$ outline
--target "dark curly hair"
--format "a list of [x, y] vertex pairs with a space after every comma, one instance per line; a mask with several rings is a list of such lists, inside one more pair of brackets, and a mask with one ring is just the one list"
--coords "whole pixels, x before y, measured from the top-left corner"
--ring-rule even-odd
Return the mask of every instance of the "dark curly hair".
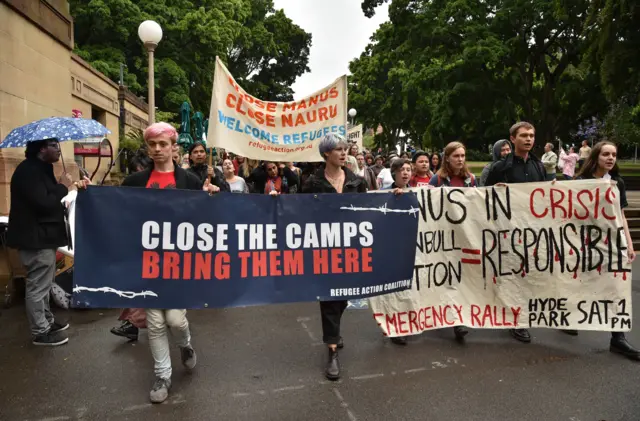
[[37, 158], [38, 154], [40, 153], [41, 149], [46, 148], [50, 142], [55, 141], [55, 139], [46, 139], [44, 140], [35, 141], [31, 142], [28, 142], [26, 146], [25, 155], [26, 158]]

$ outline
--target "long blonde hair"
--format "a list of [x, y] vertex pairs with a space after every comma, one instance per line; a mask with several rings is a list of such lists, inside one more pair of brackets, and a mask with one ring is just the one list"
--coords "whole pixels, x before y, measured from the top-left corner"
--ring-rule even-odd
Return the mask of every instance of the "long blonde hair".
[[[451, 176], [455, 176], [448, 159], [453, 152], [462, 147], [466, 151], [466, 147], [460, 142], [454, 141], [447, 144], [445, 148], [440, 169], [437, 171], [437, 175], [442, 178], [446, 178]], [[462, 169], [462, 173], [458, 175], [464, 178], [470, 173], [467, 166], [466, 159], [464, 165]]]
[[253, 171], [254, 170], [260, 166], [260, 162], [258, 160], [250, 159], [245, 157], [244, 161], [240, 164], [239, 168], [238, 175], [245, 179], [248, 178]]

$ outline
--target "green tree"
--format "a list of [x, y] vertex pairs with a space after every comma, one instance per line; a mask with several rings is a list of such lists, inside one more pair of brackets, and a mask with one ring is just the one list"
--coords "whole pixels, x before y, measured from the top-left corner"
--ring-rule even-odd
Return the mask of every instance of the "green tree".
[[636, 0], [594, 0], [592, 4], [585, 25], [585, 33], [589, 43], [589, 47], [585, 54], [585, 64], [598, 75], [604, 94], [611, 105], [604, 121], [605, 135], [618, 143], [627, 144], [640, 144], [640, 57], [638, 53], [640, 49], [640, 2]]
[[[155, 54], [156, 105], [162, 111], [177, 113], [184, 100], [190, 102], [192, 109], [201, 111], [207, 116], [210, 105], [215, 57], [219, 56], [225, 61], [236, 78], [244, 83], [248, 92], [266, 99], [291, 99], [291, 87], [296, 78], [308, 70], [307, 66], [311, 36], [287, 18], [283, 11], [275, 11], [272, 0], [90, 0], [70, 0], [71, 12], [74, 18], [76, 53], [113, 80], [118, 81], [121, 62], [125, 64], [124, 82], [135, 94], [147, 96], [147, 53], [137, 34], [138, 25], [145, 19], [153, 19], [163, 27], [163, 38]], [[267, 65], [274, 57], [277, 61], [276, 65]]]
[[[420, 139], [424, 145], [441, 146], [452, 140], [461, 140], [471, 147], [484, 150], [487, 144], [506, 136], [509, 126], [521, 118], [535, 123], [540, 143], [568, 135], [583, 118], [606, 113], [607, 105], [601, 93], [598, 79], [584, 63], [583, 58], [588, 45], [583, 34], [583, 23], [590, 6], [589, 0], [564, 1], [530, 0], [392, 0], [389, 6], [390, 25], [381, 26], [362, 56], [352, 64], [354, 85], [371, 83], [364, 74], [378, 71], [382, 78], [396, 78], [397, 86], [393, 94], [398, 96], [402, 113], [387, 118], [387, 124], [398, 125], [415, 140]], [[388, 0], [363, 0], [362, 7], [366, 15], [371, 16], [376, 7]], [[371, 69], [359, 63], [365, 61], [374, 63], [377, 57], [387, 64], [385, 69]], [[389, 99], [379, 94], [380, 102], [369, 106], [374, 110], [382, 110]], [[355, 92], [376, 89], [369, 86], [353, 88]]]

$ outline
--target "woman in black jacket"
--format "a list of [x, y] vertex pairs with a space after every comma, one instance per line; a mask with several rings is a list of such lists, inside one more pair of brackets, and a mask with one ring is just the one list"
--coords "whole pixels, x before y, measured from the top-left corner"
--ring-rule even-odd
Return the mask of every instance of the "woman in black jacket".
[[[349, 146], [345, 139], [333, 134], [328, 134], [319, 143], [319, 152], [325, 160], [326, 165], [318, 169], [315, 174], [310, 176], [303, 187], [303, 193], [366, 193], [367, 189], [366, 181], [345, 167], [345, 163]], [[343, 342], [340, 333], [341, 316], [349, 303], [345, 301], [320, 301], [323, 336], [323, 342], [328, 345], [329, 357], [325, 372], [327, 379], [337, 381], [340, 377], [340, 367], [337, 348], [343, 348]]]
[[207, 157], [205, 145], [201, 142], [195, 142], [189, 149], [189, 163], [190, 165], [187, 171], [197, 176], [203, 184], [208, 177], [211, 176], [211, 184], [215, 185], [219, 188], [221, 192], [230, 192], [230, 188], [228, 184], [225, 180], [224, 176], [220, 170], [214, 167], [208, 166], [206, 162]]

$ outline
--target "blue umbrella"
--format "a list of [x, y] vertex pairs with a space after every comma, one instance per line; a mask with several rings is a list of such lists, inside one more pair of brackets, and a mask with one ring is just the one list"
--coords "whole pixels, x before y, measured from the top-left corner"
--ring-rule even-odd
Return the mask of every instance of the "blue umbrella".
[[55, 139], [59, 141], [78, 140], [93, 137], [104, 136], [111, 133], [107, 128], [95, 120], [69, 117], [52, 117], [30, 123], [12, 130], [0, 144], [0, 148], [6, 148], [25, 147], [27, 143], [47, 139]]

